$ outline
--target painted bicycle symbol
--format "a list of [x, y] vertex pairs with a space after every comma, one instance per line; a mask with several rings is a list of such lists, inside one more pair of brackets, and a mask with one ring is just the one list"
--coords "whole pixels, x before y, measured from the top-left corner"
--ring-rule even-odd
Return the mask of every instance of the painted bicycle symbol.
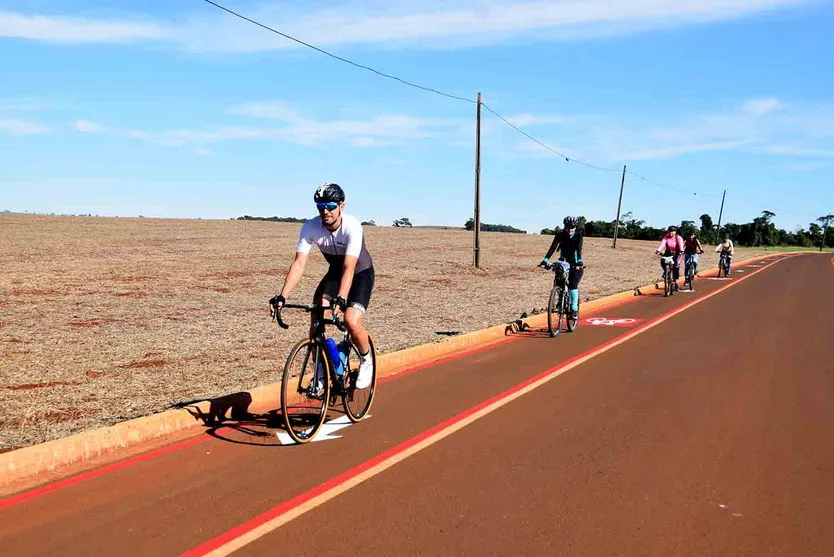
[[628, 327], [636, 324], [643, 319], [627, 318], [618, 318], [596, 317], [591, 317], [584, 320], [587, 325], [604, 326], [609, 326]]

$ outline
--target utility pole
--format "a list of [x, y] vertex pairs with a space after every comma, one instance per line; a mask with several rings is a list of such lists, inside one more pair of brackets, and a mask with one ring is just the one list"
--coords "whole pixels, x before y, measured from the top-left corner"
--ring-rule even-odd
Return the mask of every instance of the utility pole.
[[[717, 236], [720, 236], [720, 232], [721, 222], [723, 214], [724, 203], [726, 194], [726, 189], [724, 189], [723, 192], [721, 205], [716, 232], [717, 232]], [[717, 237], [715, 242], [720, 243], [721, 238]]]
[[617, 248], [616, 247], [620, 218], [621, 205], [622, 199], [624, 186], [624, 182], [626, 174], [626, 165], [624, 165], [623, 170], [621, 181], [621, 185], [618, 204], [617, 213], [615, 223], [613, 243], [613, 248]]
[[474, 266], [479, 269], [480, 267], [480, 249], [479, 242], [480, 220], [480, 147], [481, 113], [481, 92], [478, 92], [477, 97], [476, 137], [475, 172], [475, 185], [474, 218], [473, 226], [474, 234]]

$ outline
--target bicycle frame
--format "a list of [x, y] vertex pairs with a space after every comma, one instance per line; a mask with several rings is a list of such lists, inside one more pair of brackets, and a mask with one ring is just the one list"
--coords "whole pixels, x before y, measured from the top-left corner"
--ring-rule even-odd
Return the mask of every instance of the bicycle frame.
[[[333, 325], [345, 334], [345, 339], [349, 337], [346, 324], [335, 315], [335, 307], [318, 304], [305, 305], [301, 304], [285, 304], [279, 308], [275, 308], [274, 318], [283, 329], [288, 329], [289, 325], [282, 320], [282, 310], [287, 309], [299, 309], [309, 313], [316, 312], [317, 317], [312, 324], [308, 338], [316, 344], [319, 352], [324, 358], [328, 359], [325, 336], [326, 325]], [[344, 377], [336, 374], [333, 363], [328, 361], [326, 367], [329, 371], [331, 385], [335, 385], [342, 389]], [[332, 313], [330, 318], [324, 317], [324, 312], [328, 310]], [[331, 392], [331, 398], [338, 396], [341, 392]]]

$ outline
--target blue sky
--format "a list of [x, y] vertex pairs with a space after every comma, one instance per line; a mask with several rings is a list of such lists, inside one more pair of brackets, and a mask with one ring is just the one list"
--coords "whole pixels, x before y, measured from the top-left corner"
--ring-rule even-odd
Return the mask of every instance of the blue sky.
[[[0, 210], [133, 216], [228, 218], [243, 215], [312, 216], [312, 192], [322, 180], [338, 181], [347, 191], [349, 213], [384, 224], [406, 215], [416, 224], [461, 224], [473, 214], [475, 106], [418, 90], [336, 61], [227, 14], [202, 1], [0, 0]], [[599, 166], [628, 169], [674, 190], [627, 175], [623, 209], [657, 226], [710, 213], [717, 221], [722, 189], [728, 189], [724, 221], [746, 222], [766, 208], [775, 212], [778, 226], [791, 229], [834, 211], [834, 78], [830, 57], [834, 49], [834, 2], [819, 0], [703, 0], [672, 3], [664, 0], [428, 0], [420, 3], [346, 0], [279, 2], [228, 0], [224, 5], [341, 56], [444, 92], [472, 99], [481, 90], [489, 107], [556, 150]], [[565, 162], [484, 111], [482, 135], [482, 220], [539, 231], [569, 213], [610, 220], [615, 216], [620, 175]]]

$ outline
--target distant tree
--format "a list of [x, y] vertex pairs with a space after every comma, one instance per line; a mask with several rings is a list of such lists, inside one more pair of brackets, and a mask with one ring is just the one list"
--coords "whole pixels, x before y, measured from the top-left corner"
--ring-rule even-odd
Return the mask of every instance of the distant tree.
[[713, 221], [710, 215], [705, 213], [700, 216], [701, 225], [700, 229], [699, 238], [704, 244], [710, 243], [711, 244], [717, 243], [716, 232]]
[[[491, 232], [497, 232], [520, 233], [526, 234], [525, 230], [518, 229], [509, 225], [480, 223], [480, 231]], [[474, 219], [470, 218], [465, 222], [464, 227], [465, 229], [470, 231], [474, 229]]]
[[363, 221], [360, 223], [364, 226], [376, 226], [376, 224], [374, 220], [370, 220], [368, 221]]
[[833, 223], [834, 225], [834, 213], [819, 217], [817, 220], [822, 226], [823, 228], [821, 236], [820, 250], [821, 252], [824, 246], [834, 246], [834, 234], [830, 234]]
[[394, 227], [412, 227], [412, 223], [411, 223], [409, 218], [405, 217], [395, 220], [392, 225]]

